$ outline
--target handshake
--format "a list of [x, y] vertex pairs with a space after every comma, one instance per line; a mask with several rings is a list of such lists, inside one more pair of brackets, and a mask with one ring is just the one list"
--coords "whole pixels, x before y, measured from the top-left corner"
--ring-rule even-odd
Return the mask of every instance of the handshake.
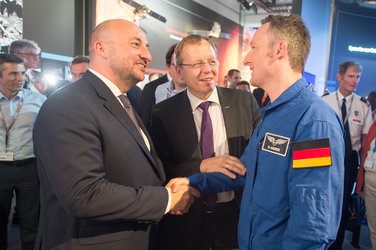
[[170, 192], [171, 196], [171, 200], [170, 213], [176, 215], [181, 215], [188, 212], [189, 208], [196, 198], [200, 197], [200, 192], [195, 189], [190, 187], [189, 184], [189, 180], [186, 178], [175, 178], [171, 180], [170, 180], [166, 186], [165, 186]]
[[[189, 180], [186, 178], [173, 178], [165, 187], [169, 189], [171, 196], [171, 202], [170, 213], [176, 215], [181, 215], [187, 212], [194, 200], [200, 196], [200, 192], [190, 186]], [[246, 169], [239, 159], [233, 156], [225, 155], [208, 158], [202, 161], [200, 165], [200, 173], [216, 172], [224, 174], [233, 179], [236, 179], [236, 174], [241, 175], [245, 175]]]

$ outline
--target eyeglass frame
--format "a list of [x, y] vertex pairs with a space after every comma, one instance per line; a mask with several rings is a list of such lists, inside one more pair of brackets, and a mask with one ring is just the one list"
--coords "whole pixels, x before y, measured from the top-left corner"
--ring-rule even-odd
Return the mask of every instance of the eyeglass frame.
[[[217, 66], [218, 66], [219, 62], [216, 60], [212, 60], [208, 61], [204, 61], [196, 63], [189, 64], [185, 64], [181, 63], [182, 64], [177, 64], [175, 65], [184, 66], [189, 66], [193, 69], [202, 69], [204, 65], [208, 64], [211, 68]], [[211, 63], [212, 63], [214, 62], [216, 63], [212, 65]], [[200, 66], [195, 66], [198, 65]]]

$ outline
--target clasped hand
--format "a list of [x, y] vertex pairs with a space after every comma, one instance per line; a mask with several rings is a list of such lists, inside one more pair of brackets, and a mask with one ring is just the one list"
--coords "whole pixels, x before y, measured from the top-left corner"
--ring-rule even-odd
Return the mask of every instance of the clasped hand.
[[187, 178], [175, 178], [171, 180], [168, 183], [165, 187], [169, 189], [171, 196], [171, 202], [170, 213], [176, 215], [181, 215], [187, 212], [194, 201], [195, 197], [198, 198], [200, 195], [199, 191], [189, 186], [189, 182]]
[[206, 159], [201, 162], [200, 167], [200, 172], [204, 173], [207, 172], [218, 172], [226, 175], [233, 179], [235, 179], [237, 174], [244, 176], [246, 172], [246, 169], [242, 163], [239, 159], [233, 156], [227, 155], [220, 155], [222, 156], [217, 156], [209, 158]]
[[[187, 212], [194, 201], [195, 196], [197, 199], [200, 195], [199, 191], [189, 186], [189, 180], [186, 178], [174, 178], [165, 186], [170, 190], [171, 198], [171, 204], [170, 213], [176, 215], [181, 215]], [[200, 167], [200, 172], [219, 172], [224, 174], [228, 176], [233, 179], [235, 179], [237, 174], [241, 175], [245, 175], [246, 169], [242, 163], [239, 159], [233, 156], [227, 155], [223, 155], [205, 159], [201, 162]]]

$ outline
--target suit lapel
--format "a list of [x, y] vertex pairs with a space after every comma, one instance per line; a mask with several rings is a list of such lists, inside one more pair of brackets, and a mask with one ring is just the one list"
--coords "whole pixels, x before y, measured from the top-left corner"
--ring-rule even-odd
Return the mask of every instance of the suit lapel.
[[156, 167], [157, 169], [156, 173], [158, 177], [162, 180], [162, 182], [166, 179], [162, 164], [159, 159], [155, 152], [155, 149], [152, 140], [143, 123], [142, 120], [137, 113], [138, 112], [134, 112], [136, 119], [139, 124], [140, 127], [146, 136], [149, 142], [150, 146], [150, 155], [152, 156], [150, 159]]
[[235, 125], [236, 121], [233, 119], [230, 118], [234, 116], [230, 114], [233, 112], [237, 112], [235, 111], [237, 110], [233, 109], [231, 101], [231, 96], [221, 88], [218, 88], [217, 86], [217, 91], [221, 107], [225, 124], [227, 137], [228, 139], [231, 134], [231, 127], [232, 129]]
[[[114, 99], [111, 99], [104, 102], [104, 104], [105, 108], [117, 118], [122, 125], [128, 129], [128, 131], [136, 141], [142, 149], [143, 151], [148, 152], [150, 152], [149, 151], [142, 136], [126, 112], [116, 98], [114, 96]], [[155, 164], [153, 157], [149, 159]], [[150, 153], [146, 154], [151, 157]], [[143, 131], [145, 133], [146, 133], [144, 129]]]
[[[88, 70], [83, 77], [87, 79], [89, 83], [93, 86], [99, 98], [103, 100], [103, 104], [106, 109], [114, 116], [118, 119], [121, 124], [125, 127], [135, 140], [143, 151], [146, 156], [150, 161], [153, 168], [159, 178], [161, 178], [161, 169], [157, 169], [157, 165], [153, 157], [148, 149], [142, 136], [126, 112], [117, 99], [106, 85], [97, 77]], [[144, 127], [141, 121], [136, 112], [134, 112], [137, 119], [139, 123], [141, 128], [148, 138], [151, 145], [151, 140]]]

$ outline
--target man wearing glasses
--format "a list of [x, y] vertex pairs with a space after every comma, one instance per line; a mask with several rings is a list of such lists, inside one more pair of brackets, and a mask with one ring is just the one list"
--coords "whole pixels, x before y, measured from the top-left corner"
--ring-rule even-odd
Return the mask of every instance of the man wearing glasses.
[[[216, 87], [218, 76], [218, 65], [216, 48], [214, 44], [206, 38], [195, 35], [190, 35], [182, 40], [175, 49], [177, 74], [187, 83], [187, 89], [172, 97], [155, 105], [152, 113], [151, 130], [152, 138], [166, 173], [167, 179], [189, 176], [195, 173], [204, 172], [221, 172], [235, 179], [235, 173], [243, 175], [245, 170], [239, 159], [250, 138], [253, 131], [260, 119], [260, 114], [258, 106], [254, 98], [251, 98], [250, 93], [234, 89], [228, 89]], [[161, 248], [172, 249], [231, 249], [237, 247], [237, 222], [240, 208], [235, 200], [235, 195], [233, 191], [215, 194], [210, 194], [197, 200], [186, 215], [179, 216], [173, 215], [166, 215], [160, 224], [160, 229], [158, 237]]]
[[42, 81], [40, 72], [34, 70], [38, 68], [38, 62], [39, 64], [41, 50], [37, 43], [31, 40], [24, 39], [22, 40], [18, 40], [12, 41], [9, 47], [9, 53], [15, 55], [24, 59], [25, 61], [24, 65], [26, 72], [26, 78], [25, 83], [23, 87], [42, 94], [46, 94], [47, 86], [46, 82]]

